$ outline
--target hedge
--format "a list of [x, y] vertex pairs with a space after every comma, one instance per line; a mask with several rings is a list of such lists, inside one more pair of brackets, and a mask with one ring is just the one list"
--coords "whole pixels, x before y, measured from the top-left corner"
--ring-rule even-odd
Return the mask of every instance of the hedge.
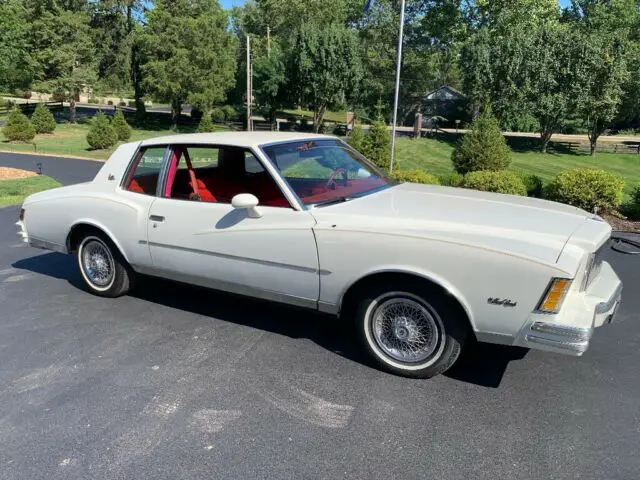
[[502, 171], [498, 172], [490, 171], [478, 171], [469, 173], [465, 176], [462, 187], [489, 192], [526, 196], [527, 190], [521, 178], [518, 174], [508, 171]]
[[563, 171], [556, 176], [546, 189], [545, 196], [550, 200], [572, 205], [590, 212], [597, 208], [599, 212], [605, 213], [615, 211], [620, 205], [623, 198], [624, 180], [618, 175], [602, 170], [582, 168]]
[[439, 179], [435, 176], [425, 171], [417, 169], [412, 170], [408, 170], [396, 172], [393, 173], [392, 176], [396, 181], [403, 182], [426, 184], [440, 185]]

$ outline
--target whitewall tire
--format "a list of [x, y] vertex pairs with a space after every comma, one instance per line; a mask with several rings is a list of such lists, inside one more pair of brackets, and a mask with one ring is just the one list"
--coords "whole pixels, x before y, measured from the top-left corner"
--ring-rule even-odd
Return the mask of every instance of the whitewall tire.
[[134, 273], [113, 243], [107, 236], [97, 232], [91, 232], [84, 235], [79, 242], [76, 254], [80, 271], [86, 287], [89, 292], [103, 297], [116, 297], [126, 294], [130, 289]]
[[459, 356], [468, 330], [466, 320], [455, 301], [443, 292], [434, 288], [421, 288], [401, 282], [392, 288], [382, 285], [374, 285], [366, 290], [359, 303], [356, 315], [358, 335], [364, 348], [375, 363], [387, 371], [404, 376], [418, 378], [429, 378], [444, 372], [453, 365]]

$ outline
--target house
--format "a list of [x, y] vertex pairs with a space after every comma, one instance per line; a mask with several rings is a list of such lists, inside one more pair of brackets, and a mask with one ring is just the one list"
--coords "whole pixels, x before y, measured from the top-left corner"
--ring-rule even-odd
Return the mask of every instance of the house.
[[461, 92], [447, 85], [444, 85], [428, 93], [422, 98], [422, 109], [423, 127], [431, 128], [435, 126], [441, 126], [456, 127], [456, 121], [465, 122], [469, 121], [468, 100], [466, 96]]

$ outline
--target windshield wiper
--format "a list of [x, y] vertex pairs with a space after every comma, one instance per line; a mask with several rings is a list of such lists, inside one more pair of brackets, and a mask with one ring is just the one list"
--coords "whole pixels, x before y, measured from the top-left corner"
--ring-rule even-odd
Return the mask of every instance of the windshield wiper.
[[336, 197], [336, 198], [313, 204], [314, 207], [319, 207], [326, 206], [339, 203], [343, 203], [349, 201], [353, 197], [345, 196], [339, 196], [341, 197]]

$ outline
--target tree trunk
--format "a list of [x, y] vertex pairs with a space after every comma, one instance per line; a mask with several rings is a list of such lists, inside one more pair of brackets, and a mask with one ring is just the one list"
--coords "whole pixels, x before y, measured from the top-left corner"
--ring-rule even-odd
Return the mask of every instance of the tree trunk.
[[132, 82], [134, 90], [134, 95], [136, 110], [136, 118], [143, 119], [146, 113], [143, 97], [142, 78], [140, 64], [140, 55], [138, 46], [134, 45], [132, 48], [131, 67]]
[[76, 104], [75, 93], [71, 96], [70, 101], [70, 119], [71, 123], [75, 123], [76, 121]]
[[171, 108], [172, 122], [171, 129], [173, 130], [177, 130], [178, 126], [179, 119], [181, 112], [182, 101], [178, 99], [178, 100], [174, 99], [171, 103]]
[[320, 130], [326, 110], [326, 106], [327, 105], [323, 104], [319, 106], [314, 110], [314, 123], [313, 127], [314, 129], [314, 133], [318, 133]]
[[543, 129], [541, 132], [540, 136], [541, 140], [541, 152], [543, 153], [547, 153], [548, 145], [550, 141], [553, 131], [549, 129]]
[[596, 155], [597, 137], [596, 139], [590, 140], [590, 154], [591, 156], [595, 156]]

